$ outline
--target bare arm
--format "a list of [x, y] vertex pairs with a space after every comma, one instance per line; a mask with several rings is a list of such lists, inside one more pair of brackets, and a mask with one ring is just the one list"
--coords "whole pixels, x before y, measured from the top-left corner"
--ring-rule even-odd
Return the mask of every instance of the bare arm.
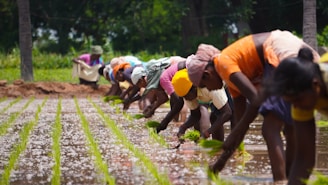
[[166, 129], [167, 125], [171, 122], [174, 116], [180, 112], [184, 104], [184, 102], [183, 98], [178, 96], [174, 93], [173, 92], [170, 96], [170, 103], [171, 107], [170, 111], [169, 111], [161, 122], [159, 126], [157, 128], [157, 132], [158, 132], [162, 130]]
[[[233, 153], [243, 140], [248, 130], [250, 123], [255, 119], [258, 114], [258, 109], [260, 105], [260, 101], [257, 98], [257, 94], [258, 96], [257, 90], [247, 77], [241, 72], [238, 72], [231, 75], [230, 79], [238, 88], [243, 96], [248, 100], [249, 104], [246, 106], [242, 106], [243, 102], [239, 101], [234, 102], [234, 106], [236, 114], [237, 122], [236, 126], [232, 130], [232, 131], [226, 139], [223, 145], [224, 152], [221, 155], [211, 168], [215, 172], [221, 171], [227, 161]], [[243, 113], [242, 112], [243, 107], [247, 107]]]
[[223, 112], [220, 116], [217, 117], [217, 118], [212, 125], [208, 130], [208, 133], [211, 134], [221, 125], [222, 125], [226, 122], [229, 121], [232, 115], [232, 111], [228, 103], [227, 103], [219, 110]]
[[196, 109], [192, 110], [190, 110], [190, 115], [187, 120], [187, 121], [182, 124], [179, 128], [179, 131], [177, 135], [179, 137], [183, 135], [187, 129], [193, 126], [198, 122], [199, 122], [201, 117], [200, 107], [199, 105]]

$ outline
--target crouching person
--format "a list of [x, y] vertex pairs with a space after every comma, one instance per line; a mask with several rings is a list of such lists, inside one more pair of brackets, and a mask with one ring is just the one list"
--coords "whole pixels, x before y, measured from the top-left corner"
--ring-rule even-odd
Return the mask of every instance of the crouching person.
[[[172, 84], [177, 95], [184, 98], [186, 103], [190, 110], [190, 115], [187, 120], [184, 124], [180, 126], [177, 136], [180, 138], [185, 132], [189, 128], [193, 126], [197, 130], [201, 131], [201, 136], [208, 139], [211, 135], [213, 140], [214, 139], [222, 141], [224, 140], [224, 129], [223, 125], [225, 122], [232, 121], [232, 112], [225, 89], [222, 87], [221, 89], [210, 91], [206, 88], [199, 88], [195, 87], [189, 79], [187, 69], [184, 69], [177, 72], [174, 76], [172, 80]], [[201, 130], [200, 120], [202, 116], [210, 115], [204, 113], [204, 105], [207, 104], [211, 109], [210, 119], [211, 125], [207, 130]], [[199, 102], [203, 102], [202, 106]]]
[[72, 60], [74, 62], [73, 67], [73, 77], [78, 77], [79, 79], [79, 83], [84, 85], [88, 85], [95, 89], [99, 88], [98, 87], [99, 75], [98, 71], [100, 67], [104, 64], [102, 59], [101, 56], [103, 52], [101, 46], [91, 46], [91, 53], [83, 54], [79, 56], [79, 57]]

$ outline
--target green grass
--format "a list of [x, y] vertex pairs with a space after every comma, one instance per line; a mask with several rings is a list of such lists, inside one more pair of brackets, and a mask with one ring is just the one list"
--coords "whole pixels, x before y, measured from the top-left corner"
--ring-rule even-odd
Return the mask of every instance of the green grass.
[[[72, 78], [72, 69], [70, 68], [62, 68], [60, 69], [34, 69], [33, 74], [34, 72], [34, 81], [37, 82], [62, 82], [75, 83], [75, 84], [79, 83], [79, 82], [78, 78]], [[14, 81], [20, 79], [20, 69], [14, 68], [8, 68], [4, 69], [1, 69], [0, 78], [0, 80], [6, 80], [10, 84]], [[109, 84], [109, 82], [102, 77], [101, 76], [99, 83], [100, 84]]]
[[[78, 83], [78, 79], [71, 79], [72, 63], [72, 59], [75, 58], [84, 53], [85, 52], [77, 51], [71, 52], [66, 55], [64, 55], [53, 53], [46, 53], [40, 52], [37, 48], [33, 48], [32, 56], [33, 64], [34, 81], [38, 82], [41, 81], [67, 82], [74, 83]], [[10, 84], [15, 80], [20, 79], [20, 53], [19, 48], [15, 48], [9, 53], [4, 53], [0, 52], [0, 80], [7, 80]], [[141, 60], [146, 62], [152, 59], [156, 59], [169, 56], [174, 56], [175, 54], [164, 53], [150, 54], [145, 51], [133, 54], [129, 52], [127, 53], [121, 53], [117, 52], [109, 54], [104, 54], [102, 57], [105, 64], [108, 64], [112, 58], [121, 56], [132, 55], [137, 57]], [[100, 79], [100, 84], [107, 84], [108, 82], [103, 78]]]

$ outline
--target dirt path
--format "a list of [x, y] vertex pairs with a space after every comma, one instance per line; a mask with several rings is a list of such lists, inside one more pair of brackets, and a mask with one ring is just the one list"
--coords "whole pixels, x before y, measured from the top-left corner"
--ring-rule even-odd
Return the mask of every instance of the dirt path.
[[0, 80], [0, 97], [37, 97], [35, 98], [51, 97], [55, 98], [60, 97], [66, 98], [77, 97], [85, 97], [89, 96], [94, 97], [102, 96], [109, 91], [110, 85], [99, 85], [99, 89], [94, 89], [89, 86], [69, 83], [53, 82], [24, 82], [20, 80], [15, 81], [13, 84], [7, 84], [5, 80]]

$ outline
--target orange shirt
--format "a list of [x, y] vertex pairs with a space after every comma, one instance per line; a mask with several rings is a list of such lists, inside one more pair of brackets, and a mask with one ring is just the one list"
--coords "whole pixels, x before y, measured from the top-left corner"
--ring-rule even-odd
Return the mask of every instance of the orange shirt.
[[230, 75], [236, 72], [243, 72], [243, 74], [247, 76], [254, 85], [258, 84], [262, 78], [263, 74], [264, 68], [259, 57], [253, 40], [252, 35], [249, 35], [236, 41], [223, 50], [221, 54], [214, 59], [214, 64], [217, 72], [225, 83], [227, 84], [232, 97], [236, 97], [240, 95], [240, 91], [238, 89], [230, 80]]
[[[238, 89], [230, 80], [230, 75], [236, 72], [241, 72], [252, 82], [255, 87], [259, 86], [264, 74], [264, 67], [260, 59], [255, 46], [253, 38], [254, 35], [250, 35], [245, 37], [238, 40], [230, 45], [222, 51], [221, 55], [214, 58], [214, 63], [217, 73], [219, 74], [223, 81], [225, 81], [231, 93], [232, 97], [236, 97], [240, 95], [240, 91]], [[277, 67], [280, 61], [288, 57], [296, 57], [300, 48], [305, 47], [312, 49], [314, 57], [314, 61], [318, 61], [320, 57], [313, 49], [299, 38], [288, 31], [275, 30], [270, 32], [270, 36], [262, 43], [263, 54], [264, 60], [274, 67]]]

